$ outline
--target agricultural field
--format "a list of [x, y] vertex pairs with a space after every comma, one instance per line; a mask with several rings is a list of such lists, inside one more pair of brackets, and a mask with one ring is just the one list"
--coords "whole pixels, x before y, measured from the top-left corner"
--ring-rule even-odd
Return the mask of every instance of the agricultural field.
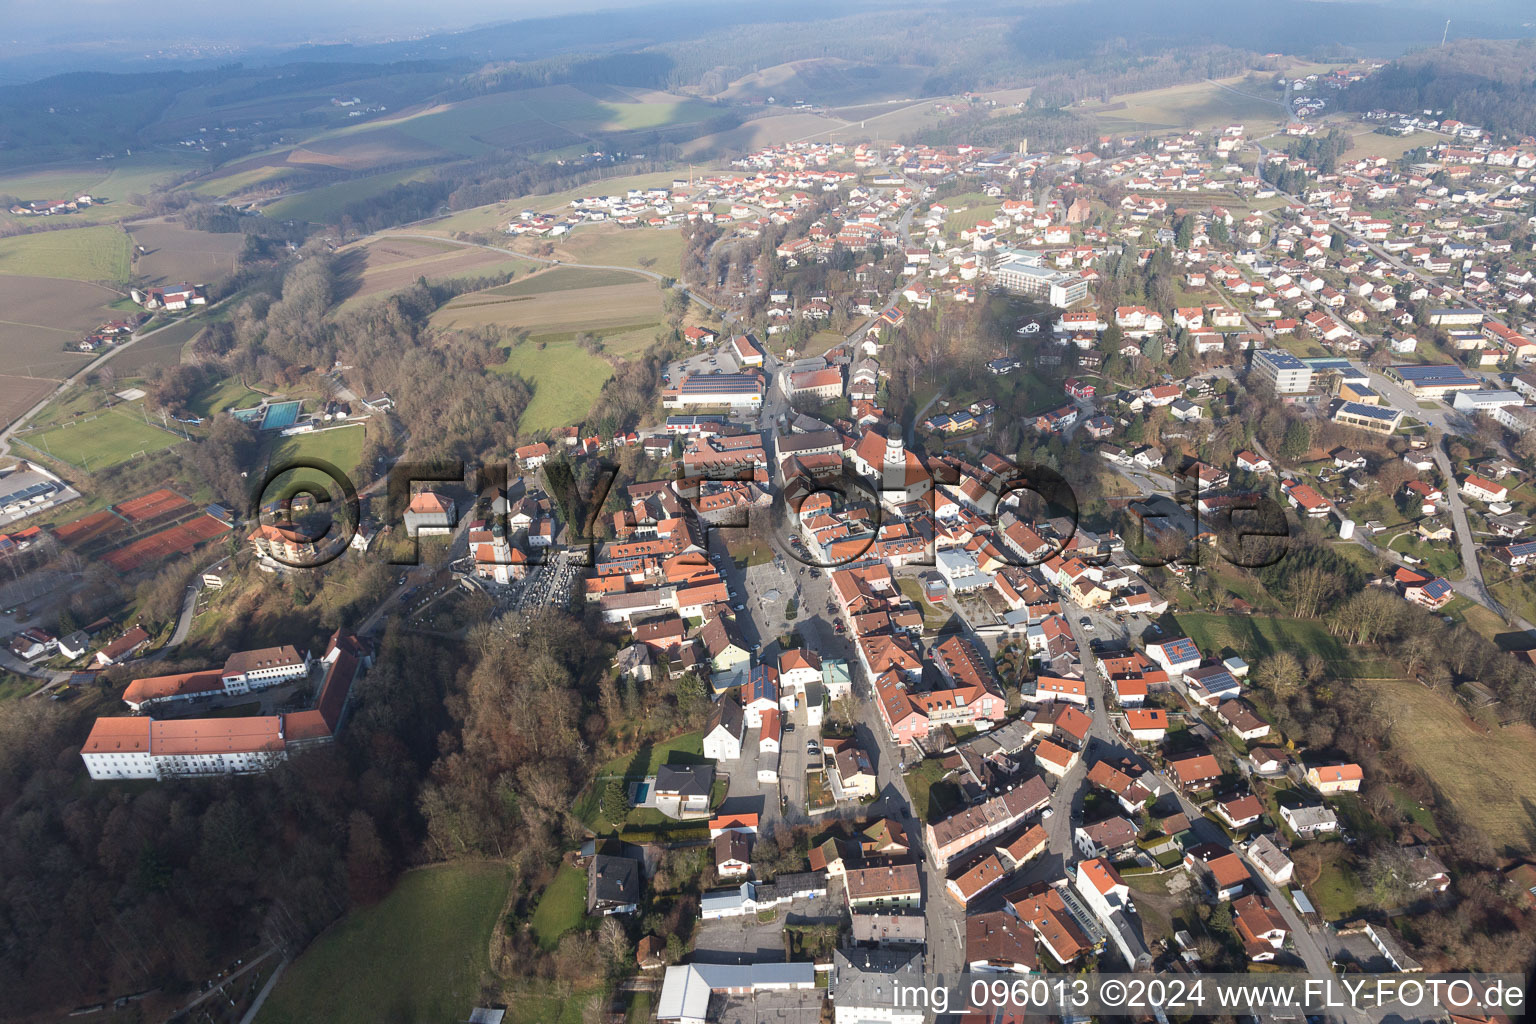
[[46, 231], [0, 239], [0, 275], [21, 275], [82, 281], [121, 284], [128, 280], [130, 268], [128, 235], [118, 227], [102, 225]]
[[48, 396], [60, 383], [53, 379], [11, 375], [0, 375], [0, 429], [18, 419], [29, 409]]
[[[433, 107], [391, 123], [387, 129], [445, 155], [475, 156], [495, 148], [519, 148], [538, 151], [585, 141], [586, 133], [652, 129], [701, 122], [723, 111], [721, 107], [704, 101], [659, 92], [596, 86], [580, 88], [568, 84], [535, 89], [511, 91]], [[376, 133], [368, 130], [357, 137], [366, 138]]]
[[441, 154], [435, 147], [424, 143], [397, 129], [384, 126], [353, 135], [340, 135], [314, 140], [287, 152], [284, 162], [294, 165], [352, 172], [364, 171], [405, 162], [437, 159]]
[[516, 281], [487, 290], [478, 294], [515, 297], [633, 283], [644, 280], [636, 275], [620, 270], [593, 269], [561, 266], [538, 271]]
[[1430, 780], [1444, 800], [1495, 843], [1513, 853], [1528, 854], [1536, 850], [1536, 777], [1528, 768], [1536, 762], [1536, 731], [1527, 725], [1514, 725], [1490, 731], [1472, 721], [1454, 699], [1411, 681], [1388, 679], [1367, 683], [1390, 710], [1392, 744]]
[[426, 167], [371, 175], [319, 187], [285, 196], [263, 207], [262, 211], [266, 216], [276, 220], [299, 220], [317, 223], [329, 223], [330, 219], [339, 217], [342, 209], [351, 203], [381, 195], [397, 185], [429, 178], [431, 171]]
[[344, 250], [340, 268], [340, 291], [347, 295], [342, 307], [355, 306], [369, 299], [407, 288], [421, 277], [433, 280], [486, 276], [510, 270], [523, 270], [531, 264], [516, 257], [484, 249], [421, 239], [394, 238], [385, 236]]
[[152, 369], [173, 366], [180, 362], [185, 348], [203, 329], [206, 322], [202, 316], [183, 315], [180, 319], [152, 330], [130, 348], [113, 357], [109, 364], [121, 376], [141, 375]]
[[337, 1024], [371, 1024], [386, 1020], [461, 1021], [480, 999], [492, 931], [507, 894], [509, 870], [502, 864], [469, 861], [409, 871], [380, 903], [353, 913], [317, 939], [283, 974], [257, 1018], [258, 1024], [287, 1024], [323, 1019]]
[[[144, 155], [55, 167], [44, 170], [21, 170], [0, 174], [0, 193], [25, 200], [50, 199], [90, 195], [98, 202], [90, 208], [49, 220], [49, 226], [67, 225], [71, 227], [113, 223], [142, 214], [142, 209], [129, 201], [129, 197], [143, 194], [181, 174], [203, 165], [206, 161], [190, 154], [155, 153]], [[9, 220], [24, 224], [36, 224], [35, 218], [11, 215], [8, 211], [0, 210], [0, 221]]]
[[[623, 228], [613, 225], [588, 225], [578, 228], [555, 245], [553, 256], [564, 261], [601, 266], [634, 267], [677, 279], [681, 273], [682, 235], [677, 229]], [[529, 244], [525, 240], [512, 247]]]
[[771, 145], [813, 137], [843, 125], [843, 121], [809, 113], [786, 113], [752, 119], [735, 128], [702, 136], [683, 145], [682, 152], [685, 157], [702, 155], [749, 152]]
[[199, 180], [186, 187], [194, 194], [207, 198], [224, 197], [250, 190], [279, 179], [295, 178], [287, 184], [291, 187], [301, 187], [307, 178], [313, 177], [311, 169], [286, 165], [280, 160], [274, 162], [266, 158], [259, 158], [255, 160], [248, 160], [223, 170], [215, 176]]
[[112, 409], [95, 416], [20, 436], [16, 438], [39, 451], [89, 472], [99, 471], [126, 461], [140, 452], [156, 452], [181, 442], [180, 437], [146, 421], [137, 414], [139, 410], [127, 411]]
[[[464, 328], [493, 325], [518, 333], [501, 370], [518, 374], [535, 386], [534, 396], [519, 426], [526, 432], [539, 431], [578, 422], [585, 416], [613, 371], [604, 355], [628, 356], [642, 350], [653, 340], [662, 322], [659, 289], [653, 281], [616, 271], [558, 267], [491, 289], [454, 298], [432, 317], [435, 327]], [[584, 332], [602, 340], [603, 354], [590, 352], [576, 342]]]
[[1093, 115], [1104, 130], [1121, 131], [1178, 128], [1211, 128], [1233, 123], [1246, 123], [1252, 135], [1258, 127], [1279, 124], [1282, 118], [1281, 97], [1277, 90], [1259, 91], [1261, 87], [1248, 85], [1241, 76], [1211, 82], [1203, 82], [1114, 96], [1107, 102], [1090, 103], [1074, 109]]
[[802, 100], [834, 106], [869, 102], [890, 97], [914, 95], [928, 74], [924, 68], [891, 64], [869, 64], [834, 58], [812, 58], [774, 65], [746, 75], [732, 82], [722, 95], [724, 99], [760, 103], [772, 97], [781, 103], [791, 103]]
[[[533, 334], [567, 331], [592, 331], [603, 327], [657, 325], [662, 319], [660, 290], [655, 282], [630, 275], [626, 283], [518, 294], [496, 294], [493, 290], [456, 296], [433, 315], [434, 326], [453, 327], [474, 327], [490, 324], [527, 331]], [[541, 278], [532, 278], [512, 285], [531, 284]]]
[[132, 244], [146, 248], [147, 252], [133, 258], [133, 272], [136, 279], [150, 285], [162, 285], [182, 283], [206, 284], [232, 274], [237, 268], [237, 258], [244, 245], [245, 235], [238, 233], [216, 233], [191, 230], [163, 218], [132, 225], [130, 231]]
[[76, 341], [102, 323], [120, 315], [111, 305], [122, 297], [110, 288], [86, 282], [27, 276], [0, 276], [0, 357], [9, 373], [41, 377], [65, 377], [93, 358], [78, 351], [64, 351], [64, 346]]

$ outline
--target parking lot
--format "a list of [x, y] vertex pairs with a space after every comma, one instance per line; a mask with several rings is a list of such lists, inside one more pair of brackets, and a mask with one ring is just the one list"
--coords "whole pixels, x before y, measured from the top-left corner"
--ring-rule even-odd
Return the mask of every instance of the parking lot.
[[666, 371], [672, 384], [679, 384], [685, 375], [735, 372], [736, 364], [733, 357], [726, 350], [728, 342], [724, 340], [711, 348], [702, 350], [684, 359], [669, 364]]
[[841, 882], [831, 881], [827, 896], [795, 900], [777, 907], [771, 920], [761, 923], [755, 914], [748, 914], [741, 917], [702, 921], [695, 933], [695, 952], [691, 959], [697, 962], [714, 963], [738, 963], [782, 961], [784, 956], [783, 928], [786, 924], [799, 923], [836, 922], [841, 916]]

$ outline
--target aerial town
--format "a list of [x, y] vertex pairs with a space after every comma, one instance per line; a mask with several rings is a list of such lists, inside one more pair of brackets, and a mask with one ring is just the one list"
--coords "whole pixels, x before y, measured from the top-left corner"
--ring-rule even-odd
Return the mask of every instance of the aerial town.
[[[1167, 89], [1128, 88], [1063, 106], [1069, 126], [1004, 88], [910, 102], [924, 130], [893, 132], [851, 105], [825, 128], [614, 172], [635, 132], [545, 153], [554, 167], [436, 189], [407, 162], [335, 216], [309, 212], [352, 179], [345, 139], [404, 101], [351, 83], [307, 116], [327, 129], [307, 141], [275, 110], [221, 138], [181, 116], [156, 145], [207, 154], [233, 143], [336, 147], [335, 175], [296, 179], [260, 160], [149, 194], [107, 198], [68, 177], [45, 200], [0, 189], [19, 233], [134, 232], [120, 283], [25, 354], [45, 368], [0, 372], [0, 725], [19, 755], [0, 769], [4, 919], [34, 950], [0, 961], [0, 987], [27, 988], [16, 1019], [255, 1021], [334, 1019], [836, 1024], [1023, 1021], [969, 987], [957, 1003], [902, 1002], [935, 978], [1523, 975], [1536, 953], [1536, 291], [1536, 133], [1385, 100], [1401, 72], [1393, 60], [1302, 61], [1270, 54], [1245, 71], [1203, 79], [1221, 115], [1137, 128], [1130, 114]], [[1514, 1016], [1484, 1004], [1410, 1017], [1391, 1006], [1306, 1009], [1306, 1021], [1496, 1024]], [[1301, 1020], [1302, 1010], [1252, 1005], [1193, 1013], [1160, 997], [1146, 1007], [1040, 1018]], [[828, 120], [827, 103], [747, 97], [763, 122]], [[176, 254], [184, 234], [226, 240], [211, 263]], [[379, 960], [355, 991], [335, 965]], [[93, 901], [115, 906], [96, 926], [75, 917]]]

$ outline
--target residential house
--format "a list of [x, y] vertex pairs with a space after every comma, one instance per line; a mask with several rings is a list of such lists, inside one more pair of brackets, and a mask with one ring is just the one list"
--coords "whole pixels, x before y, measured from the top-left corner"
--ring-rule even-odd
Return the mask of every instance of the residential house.
[[1001, 973], [1030, 974], [1038, 970], [1038, 955], [1036, 951], [1036, 934], [1033, 928], [1005, 909], [971, 915], [966, 918], [965, 962], [969, 971], [981, 973]]
[[715, 773], [713, 765], [662, 765], [657, 772], [654, 784], [654, 795], [657, 806], [663, 813], [675, 818], [706, 815], [710, 808]]
[[1363, 778], [1363, 772], [1359, 765], [1346, 763], [1311, 767], [1306, 771], [1306, 781], [1322, 795], [1332, 795], [1342, 792], [1358, 792]]
[[637, 911], [640, 894], [640, 865], [638, 861], [627, 857], [598, 854], [592, 857], [588, 865], [587, 914], [594, 915], [628, 914]]
[[716, 761], [734, 761], [741, 757], [745, 727], [745, 716], [741, 705], [734, 691], [723, 695], [717, 702], [706, 723], [703, 744], [704, 756]]
[[1260, 962], [1273, 960], [1277, 952], [1282, 949], [1289, 933], [1285, 920], [1272, 903], [1265, 895], [1260, 893], [1247, 895], [1235, 900], [1232, 906], [1232, 920], [1249, 960]]
[[1339, 822], [1335, 813], [1324, 805], [1295, 807], [1281, 806], [1280, 813], [1282, 821], [1300, 838], [1309, 839], [1321, 834], [1331, 833], [1339, 830]]

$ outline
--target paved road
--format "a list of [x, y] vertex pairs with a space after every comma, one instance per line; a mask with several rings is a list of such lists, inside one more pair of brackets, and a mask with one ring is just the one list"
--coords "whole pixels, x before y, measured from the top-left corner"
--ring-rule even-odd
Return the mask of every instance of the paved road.
[[[1455, 531], [1464, 574], [1462, 578], [1451, 582], [1454, 591], [1488, 608], [1512, 625], [1536, 634], [1536, 626], [1508, 611], [1491, 593], [1486, 584], [1478, 556], [1478, 546], [1467, 518], [1465, 503], [1461, 497], [1450, 459], [1442, 443], [1431, 445], [1430, 452], [1445, 483], [1442, 489]], [[1457, 433], [1461, 428], [1455, 421], [1455, 413], [1441, 402], [1433, 409], [1418, 409], [1417, 400], [1404, 389], [1375, 371], [1369, 371], [1372, 386], [1385, 396], [1389, 403], [1398, 408], [1416, 410], [1413, 415], [1443, 434]], [[1397, 561], [1397, 554], [1388, 552], [1388, 556]], [[1357, 534], [1357, 539], [1371, 547], [1364, 539]]]
[[193, 581], [188, 585], [176, 627], [171, 638], [164, 646], [162, 651], [174, 648], [184, 642], [190, 630], [195, 613], [199, 595], [204, 587], [203, 578], [204, 574], [215, 570], [229, 561], [231, 556], [226, 556], [194, 573]]

